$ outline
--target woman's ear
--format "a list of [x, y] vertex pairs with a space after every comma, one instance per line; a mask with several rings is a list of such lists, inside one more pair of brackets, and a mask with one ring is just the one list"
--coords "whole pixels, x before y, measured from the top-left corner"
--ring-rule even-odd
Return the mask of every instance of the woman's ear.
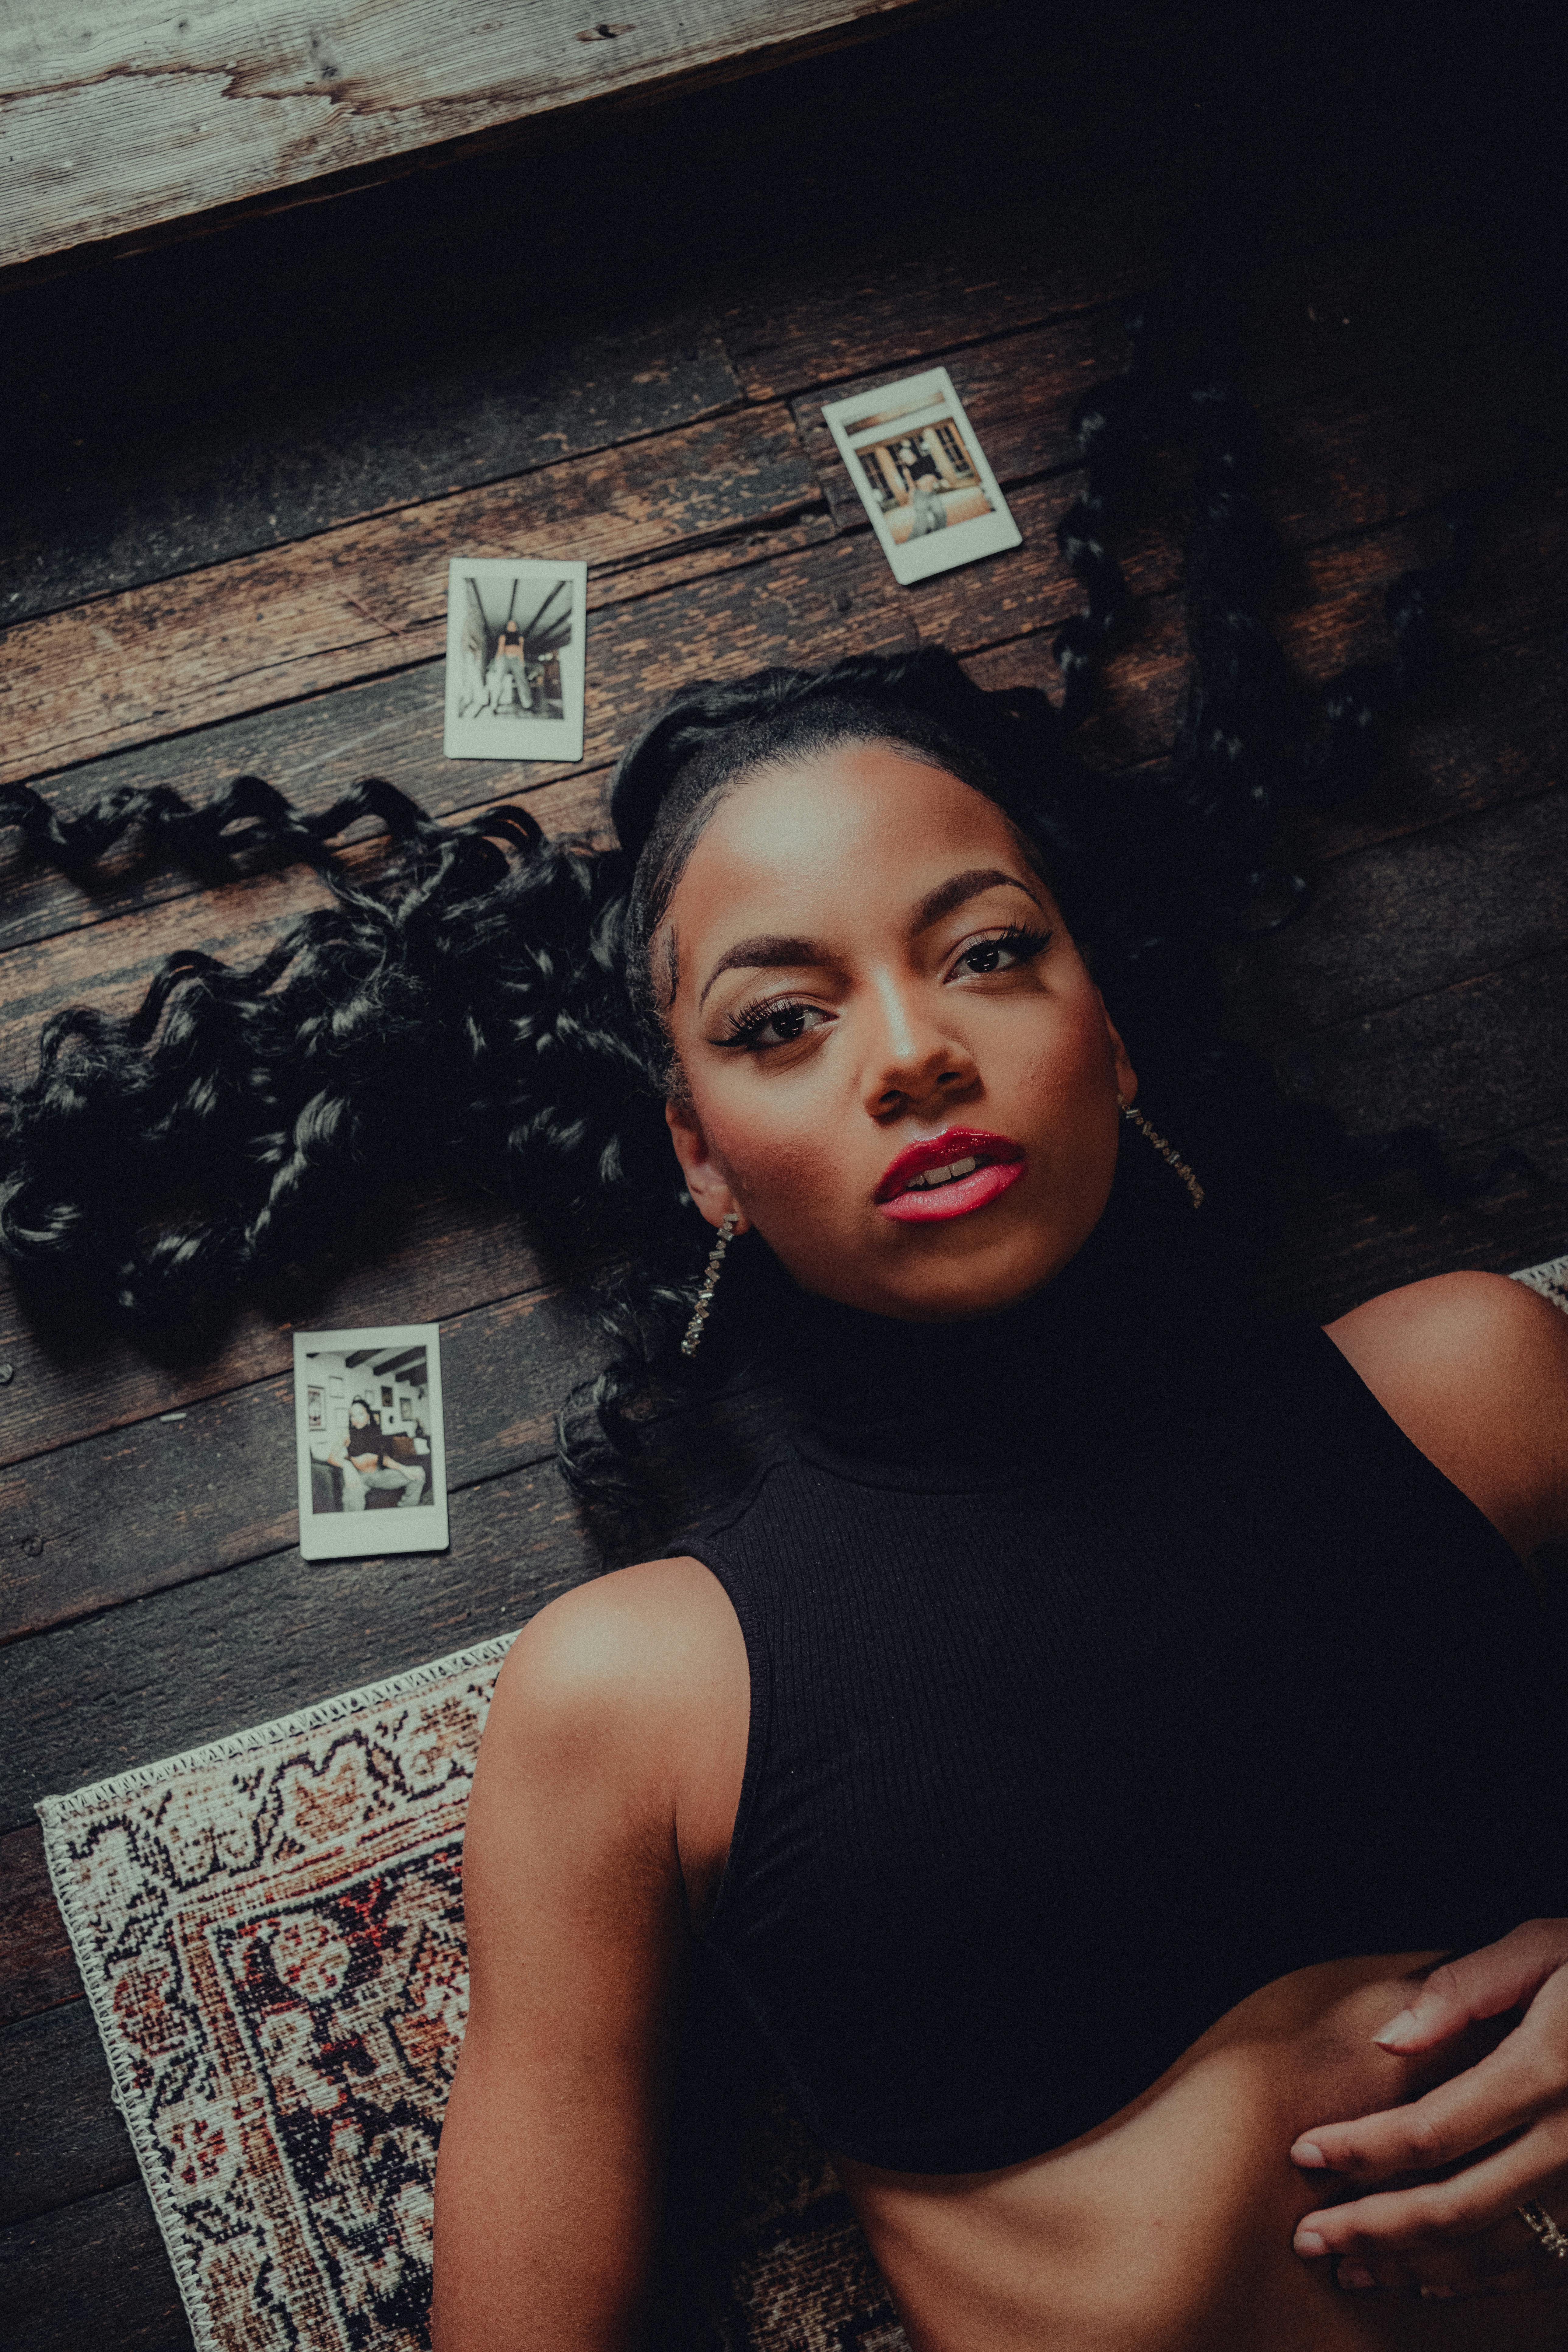
[[717, 1229], [727, 1213], [733, 1213], [738, 1221], [734, 1230], [742, 1233], [749, 1228], [749, 1220], [734, 1197], [727, 1178], [711, 1159], [701, 1126], [689, 1104], [666, 1099], [665, 1113], [674, 1149], [693, 1202], [706, 1221]]
[[1101, 994], [1100, 1003], [1112, 1055], [1113, 1075], [1118, 1094], [1122, 1102], [1130, 1104], [1136, 1098], [1138, 1080], [1121, 1034], [1104, 1006], [1104, 1000]]

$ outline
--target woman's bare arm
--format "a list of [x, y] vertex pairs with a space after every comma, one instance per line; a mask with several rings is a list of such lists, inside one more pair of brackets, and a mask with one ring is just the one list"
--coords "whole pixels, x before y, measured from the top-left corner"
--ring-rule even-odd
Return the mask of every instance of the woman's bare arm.
[[1487, 1516], [1521, 1556], [1568, 1536], [1568, 1318], [1524, 1284], [1485, 1273], [1458, 1273], [1421, 1281], [1374, 1298], [1327, 1327], [1329, 1334], [1406, 1436]]
[[471, 1968], [471, 2013], [440, 2147], [437, 2185], [435, 2341], [437, 2352], [617, 2352], [636, 2342], [645, 2275], [658, 2221], [664, 2096], [689, 1931], [680, 1840], [689, 1783], [711, 1797], [716, 1723], [733, 1738], [737, 1626], [714, 1580], [690, 1560], [660, 1562], [605, 1578], [553, 1603], [519, 1637], [499, 1679], [469, 1810], [463, 1863]]
[[[1303, 2218], [1295, 2242], [1308, 2258], [1349, 2259], [1365, 2280], [1445, 2294], [1568, 2284], [1564, 2265], [1545, 2260], [1516, 2215], [1519, 2205], [1538, 2199], [1560, 2213], [1568, 2189], [1568, 1918], [1524, 1922], [1500, 1942], [1437, 1969], [1415, 2004], [1379, 2036], [1399, 2054], [1436, 2052], [1470, 2023], [1520, 2007], [1523, 2019], [1491, 2054], [1417, 2101], [1352, 2121], [1307, 2128], [1291, 2152], [1299, 2166], [1333, 2170], [1366, 2192]], [[1405, 1433], [1488, 1517], [1521, 1557], [1568, 1534], [1568, 1318], [1524, 1285], [1474, 1272], [1436, 1278], [1374, 1299], [1330, 1327], [1330, 1334]], [[1378, 2193], [1378, 2183], [1435, 2171], [1447, 2176]]]

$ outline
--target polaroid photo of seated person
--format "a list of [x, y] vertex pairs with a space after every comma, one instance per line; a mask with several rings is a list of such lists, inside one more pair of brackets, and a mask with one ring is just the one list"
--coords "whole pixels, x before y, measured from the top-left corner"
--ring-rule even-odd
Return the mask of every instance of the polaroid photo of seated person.
[[448, 1531], [438, 1332], [434, 1323], [294, 1334], [295, 1407], [300, 1545], [304, 1558], [320, 1560], [448, 1549]]
[[946, 370], [939, 369], [824, 406], [822, 413], [898, 582], [906, 585], [936, 572], [1021, 544], [1021, 538]]
[[444, 751], [446, 757], [577, 761], [583, 751], [586, 564], [583, 562], [457, 558], [449, 562]]

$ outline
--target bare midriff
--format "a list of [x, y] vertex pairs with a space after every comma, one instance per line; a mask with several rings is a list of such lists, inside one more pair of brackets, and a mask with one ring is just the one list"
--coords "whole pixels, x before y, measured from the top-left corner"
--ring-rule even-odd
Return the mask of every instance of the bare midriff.
[[1380, 2053], [1370, 2039], [1402, 2008], [1437, 1953], [1346, 1960], [1303, 1969], [1258, 1990], [1221, 2019], [1141, 2098], [1081, 2139], [1005, 2170], [952, 2176], [896, 2174], [840, 2158], [837, 2168], [899, 2306], [912, 2352], [1340, 2352], [1340, 2347], [1430, 2347], [1430, 2352], [1533, 2352], [1568, 2338], [1568, 2297], [1549, 2292], [1437, 2303], [1388, 2292], [1340, 2289], [1325, 2263], [1306, 2263], [1291, 2250], [1297, 2222], [1335, 2199], [1334, 2176], [1298, 2170], [1287, 2153], [1301, 2130], [1400, 2104], [1479, 2054], [1474, 2042], [1438, 2069]]

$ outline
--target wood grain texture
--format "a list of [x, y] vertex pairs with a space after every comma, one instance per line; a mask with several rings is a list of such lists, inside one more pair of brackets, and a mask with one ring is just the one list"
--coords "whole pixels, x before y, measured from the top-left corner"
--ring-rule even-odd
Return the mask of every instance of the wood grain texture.
[[286, 552], [264, 553], [20, 625], [9, 634], [0, 718], [9, 740], [0, 781], [370, 675], [444, 651], [447, 562], [452, 555], [560, 557], [602, 566], [785, 518], [818, 495], [786, 409], [781, 406], [722, 419], [542, 469], [518, 481], [454, 494], [322, 535]]
[[79, 2352], [79, 2347], [113, 2347], [113, 2352], [193, 2352], [193, 2341], [177, 2285], [149, 2200], [139, 2182], [132, 2182], [12, 2227], [0, 2234], [0, 2292], [7, 2352]]
[[67, 1932], [50, 1886], [44, 1853], [41, 1826], [37, 1822], [0, 1835], [0, 2026], [82, 1998], [82, 1987]]
[[[641, 557], [634, 572], [591, 575], [586, 761], [611, 757], [627, 713], [613, 690], [618, 649], [636, 653], [647, 709], [650, 685], [712, 667], [711, 645], [745, 644], [726, 631], [682, 667], [660, 659], [648, 633], [667, 614], [620, 611], [681, 586], [722, 595], [722, 573], [786, 550], [810, 562], [811, 512], [825, 496], [843, 501], [847, 483], [816, 417], [820, 478], [801, 447], [787, 411], [777, 406], [724, 418], [324, 533], [291, 554], [248, 557], [19, 625], [7, 634], [0, 704], [8, 736], [0, 779], [21, 778], [423, 662], [444, 653], [446, 566], [449, 553], [551, 553], [619, 565]], [[1300, 551], [1336, 533], [1382, 525], [1505, 473], [1510, 451], [1435, 434], [1424, 442], [1396, 394], [1380, 407], [1361, 401], [1276, 425], [1270, 497], [1286, 548]], [[1005, 482], [1026, 478], [1065, 460], [1057, 401], [1036, 394], [1062, 370], [1089, 383], [1103, 371], [1081, 322], [1068, 322], [1027, 353], [991, 352], [959, 370], [959, 387]], [[968, 610], [950, 574], [906, 591], [892, 582], [856, 499], [836, 509], [837, 526], [867, 545], [866, 569], [856, 584], [835, 581], [831, 597], [873, 609], [932, 637], [941, 608]], [[1060, 599], [1076, 596], [1047, 540], [1068, 490], [1038, 487], [1013, 502], [1034, 554], [1015, 564], [1018, 604], [1047, 579]], [[1178, 576], [1178, 539], [1163, 524], [1130, 535], [1125, 565], [1135, 593], [1156, 593]], [[750, 600], [753, 625], [766, 606], [748, 577], [730, 595]], [[834, 632], [793, 640], [828, 658]], [[961, 622], [952, 633], [962, 651], [982, 641]], [[994, 562], [960, 580], [994, 574]]]
[[598, 1563], [553, 1467], [537, 1467], [472, 1488], [452, 1501], [450, 1552], [311, 1564], [289, 1549], [12, 1645], [0, 1654], [0, 1698], [10, 1730], [0, 1767], [0, 1832], [28, 1822], [35, 1801], [267, 1721], [517, 1627], [557, 1592], [595, 1572]]
[[530, 314], [502, 336], [433, 332], [417, 368], [408, 361], [325, 383], [276, 383], [277, 358], [253, 352], [250, 373], [189, 389], [177, 379], [197, 372], [174, 338], [161, 378], [145, 391], [146, 416], [67, 415], [81, 433], [37, 428], [12, 454], [0, 530], [0, 622], [7, 623], [303, 539], [373, 513], [510, 478], [632, 439], [665, 433], [740, 403], [740, 388], [711, 324], [701, 315], [657, 308], [595, 331], [569, 331]]
[[[1450, 1144], [1480, 1144], [1531, 1126], [1547, 1132], [1563, 1116], [1564, 1083], [1562, 1041], [1568, 1034], [1568, 947], [1559, 947], [1501, 970], [1479, 974], [1401, 1003], [1315, 1028], [1295, 1042], [1269, 1031], [1267, 1045], [1280, 1062], [1293, 1089], [1338, 1109], [1354, 1131], [1380, 1135], [1416, 1122], [1433, 1127]], [[1568, 1166], [1553, 1162], [1547, 1171], [1560, 1182], [1568, 1181]], [[1567, 1198], [1557, 1208], [1559, 1224], [1568, 1233]]]
[[[1556, 650], [1531, 640], [1554, 566], [1568, 551], [1554, 509], [1543, 521], [1538, 488], [1510, 497], [1484, 524], [1477, 576], [1454, 602], [1448, 633], [1454, 664], [1398, 722], [1389, 771], [1356, 807], [1292, 824], [1284, 853], [1310, 861], [1538, 786], [1556, 762], [1563, 688]], [[428, 664], [93, 761], [48, 781], [46, 796], [65, 813], [82, 808], [104, 792], [172, 786], [199, 803], [238, 772], [260, 773], [277, 782], [306, 813], [323, 808], [367, 772], [385, 776], [435, 814], [461, 814], [523, 794], [547, 831], [594, 831], [604, 824], [605, 766], [563, 769], [542, 762], [455, 763], [442, 757], [442, 667]], [[1158, 756], [1167, 750], [1189, 660], [1180, 601], [1169, 592], [1149, 593], [1119, 627], [1080, 746], [1093, 763], [1117, 768]], [[14, 836], [0, 850], [0, 950], [196, 892], [190, 876], [128, 860], [110, 861], [87, 883], [64, 877], [19, 851]], [[677, 602], [653, 599], [645, 609], [595, 614], [588, 699], [589, 761], [607, 757], [680, 676], [675, 659], [695, 641]], [[1368, 650], [1386, 649], [1377, 597], [1404, 563], [1437, 548], [1437, 537], [1367, 544], [1349, 569], [1342, 553], [1326, 574], [1321, 611], [1312, 577], [1298, 572], [1289, 584], [1299, 608], [1284, 622], [1297, 654], [1320, 676], [1334, 663], [1334, 628], [1350, 617], [1352, 596]], [[987, 687], [1029, 685], [1055, 694], [1060, 686], [1041, 624], [1053, 627], [1064, 605], [1053, 601], [1024, 635], [968, 656], [972, 675]], [[879, 617], [901, 595], [866, 551], [847, 582], [839, 554], [822, 558], [831, 587], [818, 626], [840, 631], [858, 604]], [[726, 591], [705, 590], [709, 668], [753, 617], [754, 583], [742, 566]], [[744, 635], [747, 660], [789, 662], [797, 649], [781, 632], [773, 640]], [[989, 618], [980, 606], [955, 611], [948, 641], [959, 646]], [[1481, 666], [1464, 657], [1483, 644], [1496, 649]], [[793, 605], [809, 562], [790, 576]], [[1138, 563], [1143, 580], [1160, 576], [1146, 555]], [[1062, 598], [1073, 595], [1054, 567]]]
[[0, 2227], [9, 2226], [138, 2179], [137, 2164], [130, 2136], [112, 2101], [110, 2072], [94, 2021], [85, 1999], [7, 2025], [0, 2033], [0, 2147], [7, 2158], [0, 2188]]
[[[285, 1376], [191, 1401], [174, 1423], [157, 1417], [34, 1458], [0, 1479], [0, 1643], [288, 1548], [298, 1542], [293, 1383]], [[553, 1456], [555, 1412], [576, 1382], [598, 1369], [605, 1350], [580, 1307], [568, 1297], [538, 1291], [442, 1320], [441, 1341], [448, 1494]]]
[[419, 0], [385, 0], [373, 10], [340, 4], [322, 11], [287, 0], [260, 16], [233, 0], [195, 0], [180, 18], [149, 0], [122, 6], [11, 13], [0, 36], [0, 130], [12, 170], [0, 267], [358, 169], [595, 100], [645, 92], [720, 68], [754, 68], [900, 12], [910, 0], [643, 0], [616, 37], [596, 37], [593, 14], [560, 0], [520, 0], [500, 16]]
[[[137, 1344], [79, 1318], [45, 1328], [29, 1317], [8, 1278], [0, 1286], [0, 1361], [11, 1366], [2, 1425], [12, 1462], [256, 1381], [278, 1377], [291, 1365], [293, 1328], [369, 1328], [408, 1320], [437, 1320], [537, 1286], [543, 1274], [509, 1203], [457, 1187], [416, 1192], [395, 1186], [376, 1201], [374, 1225], [306, 1268], [287, 1292], [242, 1304], [218, 1339], [198, 1354]], [[33, 1538], [16, 1529], [15, 1538], [25, 1558]]]
[[1568, 1236], [1568, 1119], [1556, 1118], [1451, 1151], [1449, 1160], [1458, 1174], [1479, 1179], [1506, 1148], [1522, 1155], [1535, 1173], [1508, 1173], [1485, 1193], [1453, 1205], [1436, 1202], [1407, 1174], [1384, 1180], [1358, 1194], [1303, 1191], [1287, 1212], [1283, 1234], [1264, 1272], [1259, 1297], [1267, 1311], [1308, 1315], [1323, 1323], [1387, 1289], [1460, 1267], [1504, 1274], [1562, 1254]]
[[1231, 1017], [1237, 1025], [1274, 1039], [1295, 1039], [1508, 965], [1528, 963], [1568, 940], [1568, 795], [1544, 788], [1536, 797], [1339, 857], [1319, 876], [1311, 906], [1289, 929], [1222, 953]]

